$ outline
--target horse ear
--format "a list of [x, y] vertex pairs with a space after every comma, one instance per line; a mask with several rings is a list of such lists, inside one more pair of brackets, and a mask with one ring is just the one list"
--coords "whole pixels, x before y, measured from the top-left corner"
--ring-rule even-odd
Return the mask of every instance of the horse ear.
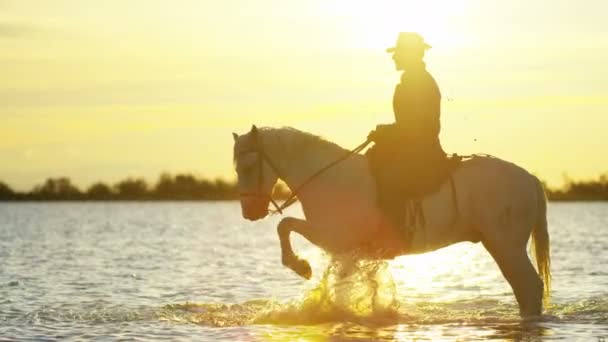
[[251, 130], [251, 131], [255, 133], [256, 131], [257, 133], [257, 128], [255, 124], [253, 124]]
[[238, 137], [238, 134], [233, 132], [232, 135], [234, 140], [236, 141]]

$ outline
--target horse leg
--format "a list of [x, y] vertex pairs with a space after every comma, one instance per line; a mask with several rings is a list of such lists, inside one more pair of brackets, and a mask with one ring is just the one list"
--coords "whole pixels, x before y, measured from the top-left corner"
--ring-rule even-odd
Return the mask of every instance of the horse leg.
[[286, 217], [279, 222], [277, 229], [281, 247], [281, 257], [283, 265], [289, 268], [302, 277], [306, 279], [311, 279], [312, 271], [310, 265], [307, 261], [296, 256], [293, 251], [290, 241], [290, 233], [293, 231], [305, 236], [308, 225], [306, 221], [290, 217]]
[[543, 283], [534, 268], [527, 254], [525, 246], [516, 248], [505, 241], [501, 242], [484, 240], [483, 244], [497, 263], [503, 275], [511, 286], [518, 302], [521, 316], [525, 318], [527, 317], [540, 316], [542, 311]]

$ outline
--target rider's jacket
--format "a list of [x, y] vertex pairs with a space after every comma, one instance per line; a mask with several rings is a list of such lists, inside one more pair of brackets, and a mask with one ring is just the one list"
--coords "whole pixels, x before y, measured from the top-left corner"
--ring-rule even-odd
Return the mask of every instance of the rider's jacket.
[[[396, 198], [413, 197], [418, 197], [434, 190], [443, 179], [446, 157], [439, 140], [440, 124], [440, 106], [441, 96], [436, 82], [422, 63], [418, 68], [410, 68], [403, 75], [400, 83], [396, 86], [393, 99], [395, 123], [388, 125], [378, 125], [371, 138], [376, 144], [367, 153], [371, 171], [376, 180], [379, 196], [396, 196]], [[384, 199], [390, 203], [394, 201]]]
[[417, 144], [422, 144], [435, 142], [438, 137], [440, 130], [440, 109], [441, 95], [438, 87], [434, 79], [426, 69], [424, 63], [419, 68], [407, 71], [401, 76], [401, 82], [395, 88], [393, 99], [393, 107], [396, 125], [401, 137], [407, 141], [411, 141]]

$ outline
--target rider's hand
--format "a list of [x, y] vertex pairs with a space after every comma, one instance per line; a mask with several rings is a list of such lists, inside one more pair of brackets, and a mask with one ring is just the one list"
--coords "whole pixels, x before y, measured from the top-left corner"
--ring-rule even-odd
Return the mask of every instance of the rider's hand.
[[392, 124], [380, 124], [376, 126], [375, 132], [375, 138], [377, 139], [381, 137], [385, 137], [390, 136], [393, 129], [394, 129], [394, 125]]
[[368, 142], [369, 141], [375, 141], [377, 137], [377, 131], [375, 130], [371, 130], [367, 137]]
[[380, 124], [376, 126], [376, 129], [371, 131], [368, 135], [367, 139], [376, 142], [379, 138], [390, 136], [391, 132], [394, 130], [395, 126], [394, 124]]

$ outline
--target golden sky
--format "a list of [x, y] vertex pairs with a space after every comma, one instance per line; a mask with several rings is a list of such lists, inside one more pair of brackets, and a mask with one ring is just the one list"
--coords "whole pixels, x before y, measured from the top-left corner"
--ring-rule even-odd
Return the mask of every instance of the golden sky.
[[607, 171], [608, 91], [608, 3], [604, 0], [435, 0], [367, 1], [345, 0], [165, 0], [53, 0], [0, 0], [0, 179], [23, 191], [51, 176], [67, 176], [83, 187], [97, 180], [112, 182], [127, 176], [143, 176], [152, 181], [162, 171], [195, 173], [202, 176], [232, 178], [231, 131], [243, 132], [252, 125], [291, 126], [313, 132], [351, 148], [361, 142], [375, 125], [392, 121], [391, 97], [399, 77], [385, 48], [392, 45], [399, 31], [418, 31], [433, 46], [425, 58], [443, 93], [441, 138], [446, 151], [462, 153], [486, 152], [517, 163], [555, 185], [560, 185], [563, 172], [575, 178], [593, 177]]

